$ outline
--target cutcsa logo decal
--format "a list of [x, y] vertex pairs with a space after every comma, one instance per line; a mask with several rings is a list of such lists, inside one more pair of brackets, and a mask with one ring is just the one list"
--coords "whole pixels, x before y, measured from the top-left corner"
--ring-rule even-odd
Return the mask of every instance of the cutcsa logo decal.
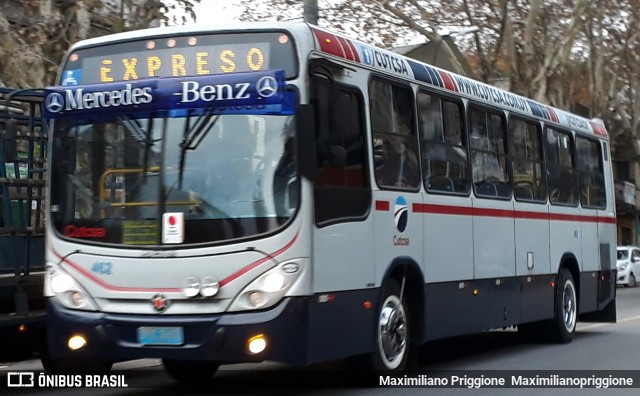
[[[408, 222], [408, 206], [406, 200], [401, 196], [399, 196], [396, 201], [394, 208], [395, 225], [398, 231], [402, 233], [406, 230]], [[393, 244], [396, 246], [410, 246], [410, 238], [397, 235], [393, 235]]]
[[407, 226], [408, 218], [408, 208], [406, 200], [401, 196], [397, 198], [394, 209], [395, 219], [395, 225], [399, 232], [404, 232]]

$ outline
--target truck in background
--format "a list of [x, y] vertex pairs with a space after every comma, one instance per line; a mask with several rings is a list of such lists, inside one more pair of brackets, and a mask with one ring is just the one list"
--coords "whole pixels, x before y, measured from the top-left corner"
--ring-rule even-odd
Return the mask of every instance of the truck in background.
[[45, 230], [45, 175], [47, 130], [42, 117], [43, 95], [41, 90], [19, 90], [0, 87], [0, 341], [0, 359], [17, 359], [27, 357], [44, 347], [45, 321], [46, 312], [43, 299]]

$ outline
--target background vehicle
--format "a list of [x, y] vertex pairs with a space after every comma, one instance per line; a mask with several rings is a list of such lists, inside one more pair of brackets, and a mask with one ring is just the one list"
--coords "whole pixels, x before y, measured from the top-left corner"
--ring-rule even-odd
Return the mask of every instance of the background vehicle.
[[637, 275], [640, 274], [640, 248], [633, 246], [619, 246], [617, 249], [617, 285], [622, 285], [631, 287], [635, 287], [637, 284]]
[[57, 85], [46, 92], [47, 116], [53, 119], [50, 143], [50, 214], [45, 293], [49, 309], [47, 368], [62, 366], [107, 368], [115, 361], [148, 357], [161, 358], [170, 375], [186, 381], [212, 375], [220, 364], [268, 360], [304, 364], [369, 353], [373, 367], [383, 370], [403, 370], [415, 346], [434, 339], [511, 326], [536, 328], [536, 335], [567, 343], [573, 338], [577, 321], [615, 321], [615, 208], [608, 135], [601, 122], [583, 118], [304, 23], [263, 24], [186, 27], [137, 31], [85, 41], [73, 46], [64, 60]]
[[34, 349], [42, 349], [44, 338], [45, 311], [43, 295], [44, 275], [44, 196], [47, 134], [42, 119], [42, 92], [26, 90], [19, 91], [0, 87], [0, 340], [0, 357], [18, 357], [32, 353]]

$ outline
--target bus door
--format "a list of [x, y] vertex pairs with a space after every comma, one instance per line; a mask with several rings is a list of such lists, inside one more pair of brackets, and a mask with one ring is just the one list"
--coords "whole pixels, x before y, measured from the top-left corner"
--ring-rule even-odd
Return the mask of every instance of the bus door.
[[[417, 94], [418, 119], [420, 135], [422, 162], [422, 170], [426, 192], [419, 208], [424, 220], [424, 271], [425, 279], [428, 283], [426, 294], [427, 311], [430, 315], [427, 321], [427, 338], [435, 338], [445, 336], [453, 332], [457, 334], [464, 331], [470, 324], [467, 307], [472, 297], [467, 281], [473, 279], [473, 234], [472, 201], [470, 195], [470, 172], [468, 164], [468, 153], [464, 129], [463, 105], [461, 101], [436, 95], [421, 89]], [[455, 312], [464, 312], [464, 314], [451, 314]]]
[[515, 262], [514, 211], [507, 159], [506, 121], [502, 113], [487, 110], [471, 104], [469, 111], [469, 134], [470, 160], [472, 171], [472, 188], [474, 192], [473, 211], [474, 263], [474, 276], [478, 290], [476, 295], [480, 297], [476, 303], [481, 310], [481, 304], [488, 303], [488, 328], [508, 326], [518, 321], [520, 310], [519, 296], [520, 292], [520, 285], [515, 275]]
[[391, 266], [401, 263], [412, 263], [418, 265], [422, 264], [423, 216], [415, 211], [422, 204], [420, 166], [417, 132], [414, 120], [413, 93], [409, 85], [397, 83], [378, 77], [372, 77], [369, 82], [369, 109], [374, 168], [373, 172], [375, 211], [375, 225], [374, 248], [376, 264], [376, 282], [383, 282]]
[[[373, 264], [373, 221], [370, 213], [373, 209], [368, 164], [364, 98], [355, 81], [358, 76], [351, 72], [352, 79], [343, 85], [326, 67], [319, 67], [311, 72], [311, 104], [315, 107], [317, 159], [318, 166], [314, 183], [314, 215], [315, 219], [313, 247], [313, 289], [317, 296], [311, 307], [310, 324], [310, 336], [314, 341], [310, 351], [310, 359], [314, 361], [324, 360], [350, 354], [363, 354], [371, 351], [373, 325], [364, 327], [363, 323], [373, 323], [373, 310], [363, 310], [363, 302], [370, 300], [375, 296]], [[340, 340], [338, 349], [334, 340]]]
[[543, 152], [541, 126], [538, 122], [512, 117], [509, 120], [509, 137], [515, 216], [515, 248], [516, 274], [522, 285], [521, 321], [526, 322], [544, 319], [550, 316], [549, 308], [553, 306], [553, 294], [549, 292], [549, 284], [552, 279], [549, 252], [549, 217], [547, 201], [547, 191]]
[[[599, 212], [606, 208], [605, 177], [604, 177], [602, 149], [600, 141], [579, 136], [575, 137], [577, 171], [581, 213], [582, 259], [581, 268], [584, 272], [580, 292], [581, 296], [590, 296], [590, 298], [580, 298], [581, 306], [581, 311], [590, 311], [599, 309], [598, 304], [599, 270], [609, 270], [612, 262], [610, 253], [611, 249], [611, 241], [601, 242], [599, 235], [599, 228], [608, 226], [604, 223], [600, 224]], [[611, 233], [602, 233], [602, 235], [611, 235]]]

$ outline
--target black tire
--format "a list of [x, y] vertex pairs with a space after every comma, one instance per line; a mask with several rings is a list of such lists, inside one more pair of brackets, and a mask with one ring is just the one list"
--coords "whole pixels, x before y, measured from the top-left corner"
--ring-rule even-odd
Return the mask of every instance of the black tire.
[[628, 286], [631, 288], [633, 288], [637, 286], [636, 278], [635, 277], [633, 273], [630, 273], [629, 277]]
[[411, 352], [409, 311], [405, 297], [400, 298], [400, 286], [395, 279], [390, 279], [385, 282], [383, 290], [383, 297], [380, 302], [377, 311], [375, 326], [375, 333], [376, 337], [374, 351], [372, 354], [372, 368], [377, 371], [401, 371], [405, 369], [409, 360], [409, 356]]
[[553, 342], [568, 343], [574, 338], [578, 315], [578, 304], [577, 293], [573, 277], [569, 270], [562, 268], [559, 274], [556, 285], [555, 306], [555, 318], [549, 323], [548, 334]]
[[205, 382], [211, 378], [217, 371], [220, 365], [218, 362], [208, 361], [188, 361], [164, 359], [162, 361], [166, 371], [172, 378], [180, 382], [187, 383], [200, 383]]

